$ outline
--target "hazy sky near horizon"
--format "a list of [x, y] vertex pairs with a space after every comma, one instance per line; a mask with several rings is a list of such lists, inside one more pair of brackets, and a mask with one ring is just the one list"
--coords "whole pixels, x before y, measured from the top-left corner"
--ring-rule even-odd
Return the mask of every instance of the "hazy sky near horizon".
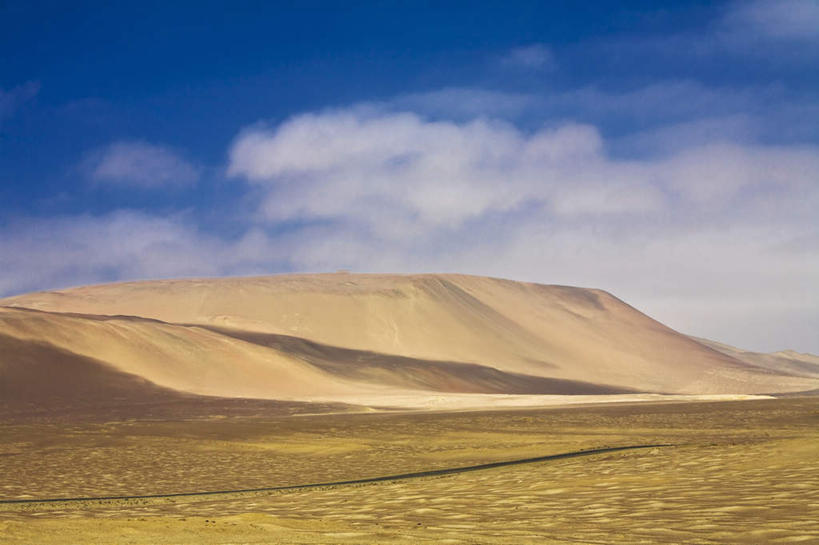
[[746, 1], [732, 2], [314, 2], [0, 2], [0, 296], [35, 290], [130, 279], [350, 270], [362, 272], [458, 272], [605, 289], [677, 330], [756, 350], [819, 351], [819, 0]]

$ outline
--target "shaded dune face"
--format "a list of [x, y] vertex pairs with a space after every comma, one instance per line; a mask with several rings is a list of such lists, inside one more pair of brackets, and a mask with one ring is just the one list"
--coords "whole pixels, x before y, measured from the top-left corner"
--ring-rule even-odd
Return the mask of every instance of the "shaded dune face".
[[24, 340], [0, 334], [0, 412], [6, 418], [47, 417], [51, 419], [81, 416], [93, 419], [168, 418], [190, 418], [199, 415], [208, 416], [227, 412], [236, 415], [280, 414], [284, 415], [321, 412], [343, 412], [362, 408], [337, 404], [325, 404], [233, 399], [190, 394], [159, 386], [140, 376], [123, 372], [104, 362], [78, 355], [45, 342]]
[[341, 397], [352, 403], [357, 395], [410, 395], [414, 392], [505, 394], [604, 394], [640, 392], [701, 394], [768, 393], [811, 390], [819, 386], [818, 380], [757, 364], [712, 348], [670, 329], [609, 294], [599, 290], [533, 284], [459, 275], [374, 275], [328, 274], [122, 283], [37, 293], [0, 300], [0, 334], [30, 343], [47, 343], [63, 351], [102, 362], [118, 371], [140, 377], [159, 386], [190, 393], [221, 396], [297, 400]]
[[321, 395], [348, 395], [367, 390], [364, 385], [353, 384], [342, 379], [329, 381], [324, 373], [285, 354], [218, 334], [198, 327], [188, 327], [135, 317], [108, 317], [9, 309], [0, 309], [0, 330], [9, 336], [32, 343], [46, 342], [63, 351], [104, 362], [118, 371], [137, 375], [157, 385], [180, 391], [204, 395], [232, 397], [251, 397], [273, 399], [298, 399]]
[[5, 410], [27, 408], [33, 410], [50, 409], [75, 405], [97, 406], [112, 402], [121, 403], [142, 403], [176, 401], [186, 396], [172, 390], [159, 387], [139, 376], [122, 372], [102, 362], [75, 354], [41, 341], [27, 341], [0, 334], [0, 404]]

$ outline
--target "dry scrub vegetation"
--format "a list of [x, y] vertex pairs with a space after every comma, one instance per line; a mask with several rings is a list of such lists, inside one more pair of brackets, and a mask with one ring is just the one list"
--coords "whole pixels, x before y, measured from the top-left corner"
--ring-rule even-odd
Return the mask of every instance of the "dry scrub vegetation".
[[3, 498], [163, 493], [260, 487], [358, 478], [529, 457], [595, 447], [670, 442], [674, 447], [611, 453], [446, 476], [359, 486], [343, 486], [293, 491], [119, 501], [0, 505], [0, 540], [4, 543], [441, 543], [819, 543], [819, 397], [740, 402], [621, 405], [493, 412], [335, 414], [291, 416], [267, 407], [209, 406], [208, 414], [169, 415], [153, 420], [121, 418], [108, 422], [54, 416], [3, 422], [0, 469]]

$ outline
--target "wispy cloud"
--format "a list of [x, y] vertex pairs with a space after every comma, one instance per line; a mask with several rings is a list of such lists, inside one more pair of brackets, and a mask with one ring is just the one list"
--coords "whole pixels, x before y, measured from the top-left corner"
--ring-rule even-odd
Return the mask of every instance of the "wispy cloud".
[[369, 103], [365, 106], [371, 109], [393, 111], [411, 111], [437, 118], [466, 120], [482, 117], [512, 119], [538, 108], [543, 100], [534, 94], [467, 87], [448, 87], [429, 91], [401, 95], [379, 103]]
[[662, 33], [615, 33], [592, 40], [585, 40], [561, 47], [561, 56], [567, 66], [593, 60], [592, 64], [602, 69], [595, 79], [598, 83], [608, 78], [620, 83], [629, 81], [679, 77], [683, 74], [698, 74], [711, 81], [733, 81], [778, 82], [784, 84], [803, 84], [811, 80], [819, 55], [819, 3], [815, 0], [738, 0], [729, 2], [716, 2], [704, 9], [710, 10], [711, 19], [705, 24]]
[[760, 38], [772, 40], [781, 40], [810, 41], [819, 40], [819, 3], [815, 0], [754, 0], [735, 2], [727, 12], [721, 27], [734, 34], [742, 35], [748, 38]]
[[520, 47], [516, 47], [508, 51], [500, 58], [500, 62], [503, 66], [511, 68], [531, 70], [549, 70], [555, 68], [557, 64], [554, 54], [550, 48], [543, 44], [536, 43]]
[[163, 188], [190, 185], [199, 178], [199, 169], [169, 148], [140, 141], [117, 142], [89, 154], [84, 163], [84, 167], [90, 179], [96, 183], [117, 186], [128, 186], [147, 189]]
[[0, 253], [4, 273], [0, 277], [0, 293], [9, 294], [48, 287], [52, 288], [128, 279], [167, 277], [268, 273], [281, 269], [285, 262], [261, 231], [250, 229], [236, 239], [224, 239], [200, 230], [190, 216], [182, 215], [160, 216], [126, 209], [102, 215], [84, 215], [34, 219], [13, 222], [0, 231]]
[[819, 111], [819, 101], [815, 96], [793, 92], [779, 84], [732, 86], [707, 85], [692, 79], [660, 79], [646, 84], [609, 88], [593, 85], [562, 89], [544, 89], [539, 94], [465, 87], [453, 87], [404, 95], [380, 102], [370, 102], [358, 107], [365, 112], [389, 112], [412, 111], [433, 119], [464, 121], [480, 118], [503, 119], [528, 129], [547, 123], [559, 123], [568, 120], [595, 125], [604, 133], [622, 135], [623, 142], [617, 142], [618, 148], [630, 147], [641, 154], [689, 146], [693, 144], [721, 140], [751, 143], [756, 141], [777, 142], [792, 142], [798, 140], [819, 140], [819, 127], [811, 122]]
[[14, 114], [23, 104], [32, 99], [37, 95], [40, 89], [40, 84], [37, 82], [27, 82], [27, 83], [5, 90], [0, 87], [0, 122]]

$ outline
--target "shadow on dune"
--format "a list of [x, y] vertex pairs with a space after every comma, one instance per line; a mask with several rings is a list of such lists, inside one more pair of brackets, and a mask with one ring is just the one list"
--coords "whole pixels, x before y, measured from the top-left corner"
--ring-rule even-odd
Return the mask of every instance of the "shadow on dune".
[[638, 393], [638, 390], [579, 381], [535, 376], [502, 371], [481, 364], [420, 359], [361, 350], [355, 350], [319, 343], [299, 337], [279, 334], [259, 333], [212, 326], [198, 326], [226, 336], [280, 351], [331, 374], [351, 380], [382, 384], [399, 387], [453, 393], [509, 394], [528, 395], [592, 395]]
[[100, 420], [129, 418], [208, 417], [215, 415], [237, 416], [282, 415], [349, 411], [363, 408], [340, 403], [316, 403], [205, 396], [182, 392], [160, 386], [137, 375], [122, 372], [103, 362], [67, 351], [44, 342], [24, 340], [0, 334], [0, 412], [4, 421], [21, 419], [46, 417], [50, 419], [73, 418], [86, 418]]

